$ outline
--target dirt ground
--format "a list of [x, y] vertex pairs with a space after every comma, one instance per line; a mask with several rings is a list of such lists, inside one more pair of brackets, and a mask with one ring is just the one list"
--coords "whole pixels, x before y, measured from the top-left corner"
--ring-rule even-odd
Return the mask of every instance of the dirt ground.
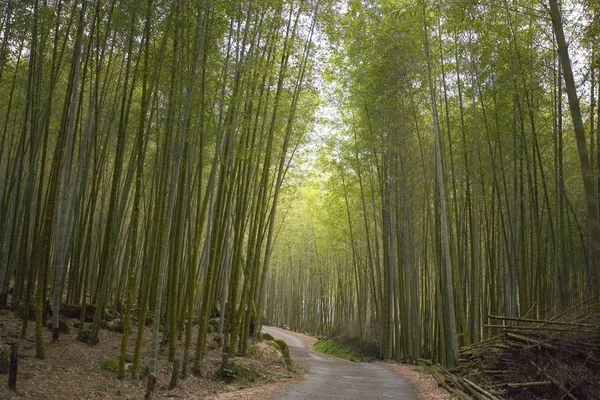
[[[59, 343], [51, 344], [51, 331], [45, 329], [47, 360], [35, 359], [34, 323], [30, 320], [26, 339], [20, 340], [17, 392], [10, 391], [7, 387], [7, 375], [0, 375], [0, 399], [143, 399], [147, 379], [135, 380], [129, 377], [123, 380], [118, 380], [115, 372], [104, 371], [100, 366], [101, 361], [107, 359], [119, 360], [121, 333], [100, 330], [99, 344], [91, 347], [76, 340], [76, 329], [71, 325], [78, 320], [69, 320], [71, 331], [69, 335], [61, 334]], [[300, 361], [295, 372], [288, 372], [282, 359], [270, 352], [267, 344], [258, 344], [259, 354], [252, 358], [239, 358], [235, 361], [254, 372], [253, 379], [237, 379], [227, 383], [217, 376], [221, 358], [220, 349], [214, 339], [214, 335], [209, 335], [203, 373], [201, 377], [192, 376], [180, 381], [178, 389], [168, 390], [172, 367], [166, 356], [166, 351], [160, 351], [158, 366], [156, 399], [204, 399], [227, 400], [262, 399], [269, 398], [287, 389], [292, 385], [303, 381], [307, 367]], [[412, 382], [420, 399], [446, 400], [454, 398], [438, 386], [434, 378], [415, 367], [392, 363], [380, 363]], [[20, 336], [22, 321], [11, 312], [0, 315], [0, 345], [7, 349], [10, 343]], [[151, 328], [146, 326], [144, 333], [144, 348], [142, 352], [142, 363], [149, 364]], [[311, 349], [318, 339], [290, 331], [290, 333], [305, 342], [307, 348]], [[177, 357], [182, 359], [183, 343], [179, 341]], [[135, 343], [133, 334], [128, 345], [131, 353]]]
[[[109, 358], [118, 360], [120, 350], [121, 334], [101, 329], [99, 337], [100, 343], [93, 348], [76, 340], [76, 330], [72, 326], [70, 334], [61, 336], [58, 344], [51, 344], [51, 331], [45, 330], [47, 356], [45, 360], [35, 359], [34, 322], [29, 322], [27, 338], [20, 341], [19, 358], [19, 371], [16, 393], [7, 389], [7, 375], [0, 375], [0, 399], [143, 399], [146, 385], [146, 379], [136, 380], [129, 378], [118, 380], [115, 372], [108, 372], [100, 368], [100, 361]], [[267, 390], [271, 393], [282, 390], [287, 382], [295, 382], [303, 371], [292, 373], [287, 370], [283, 361], [280, 357], [261, 351], [253, 358], [237, 358], [236, 362], [254, 372], [252, 378], [225, 382], [217, 377], [221, 354], [213, 335], [209, 335], [202, 377], [189, 376], [186, 380], [180, 380], [179, 387], [173, 390], [167, 390], [173, 365], [167, 360], [166, 350], [160, 353], [158, 364], [156, 399], [172, 399], [243, 398], [244, 393]], [[0, 346], [6, 347], [19, 336], [23, 322], [10, 312], [0, 316]], [[144, 333], [144, 348], [142, 352], [142, 362], [149, 364], [151, 329], [147, 326]], [[183, 342], [179, 342], [177, 358], [182, 358]], [[133, 337], [128, 344], [131, 353], [135, 342]], [[77, 320], [69, 320], [70, 324]], [[193, 342], [192, 350], [196, 348]]]
[[456, 399], [456, 397], [438, 385], [438, 383], [433, 376], [422, 371], [420, 367], [412, 365], [402, 364], [394, 362], [378, 362], [387, 368], [392, 370], [412, 383], [419, 400], [451, 400]]

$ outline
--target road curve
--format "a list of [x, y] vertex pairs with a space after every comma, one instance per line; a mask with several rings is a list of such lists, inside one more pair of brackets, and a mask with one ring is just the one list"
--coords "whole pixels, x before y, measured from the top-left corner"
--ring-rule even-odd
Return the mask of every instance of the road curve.
[[272, 398], [277, 400], [336, 399], [353, 400], [380, 399], [416, 400], [417, 396], [411, 384], [407, 381], [392, 371], [374, 363], [356, 363], [344, 360], [326, 358], [308, 349], [302, 340], [286, 331], [275, 327], [263, 326], [262, 331], [284, 341], [288, 344], [292, 358], [306, 363], [310, 368], [305, 380]]

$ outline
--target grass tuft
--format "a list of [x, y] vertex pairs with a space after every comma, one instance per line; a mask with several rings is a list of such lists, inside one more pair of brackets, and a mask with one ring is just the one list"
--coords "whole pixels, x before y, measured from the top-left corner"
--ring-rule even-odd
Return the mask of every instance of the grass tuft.
[[109, 372], [118, 372], [119, 368], [119, 361], [114, 359], [108, 359], [108, 358], [100, 361], [100, 365], [101, 369], [102, 369]]

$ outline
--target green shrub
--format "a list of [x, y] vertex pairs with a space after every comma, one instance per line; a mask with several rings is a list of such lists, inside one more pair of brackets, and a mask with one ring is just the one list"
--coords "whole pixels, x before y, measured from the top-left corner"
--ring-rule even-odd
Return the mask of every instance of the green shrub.
[[[77, 336], [77, 340], [83, 343], [84, 343], [88, 344], [91, 336], [91, 331], [88, 329], [84, 329], [79, 331]], [[98, 339], [96, 342], [97, 345], [98, 341]]]
[[217, 328], [212, 324], [208, 324], [207, 329], [207, 333], [215, 333], [217, 332]]
[[100, 365], [101, 369], [102, 369], [109, 372], [118, 372], [119, 368], [119, 361], [114, 359], [104, 359], [100, 361]]
[[138, 368], [138, 371], [134, 371], [133, 364], [129, 365], [127, 368], [127, 372], [128, 372], [134, 377], [144, 378], [148, 374], [149, 370], [149, 368], [146, 364], [142, 363], [141, 362]]
[[102, 392], [106, 392], [108, 391], [108, 387], [105, 385], [96, 385], [95, 388], [98, 391]]
[[237, 373], [237, 369], [235, 364], [230, 362], [227, 366], [221, 368], [220, 375], [221, 373], [221, 378], [227, 381], [230, 381], [236, 378]]
[[276, 339], [273, 336], [268, 333], [263, 333], [261, 334], [262, 340], [270, 341], [274, 341]]
[[216, 332], [218, 330], [219, 322], [219, 318], [211, 318], [210, 320], [209, 318], [208, 324], [209, 334], [212, 330], [212, 332]]
[[366, 361], [370, 361], [376, 359], [380, 359], [380, 344], [377, 342], [365, 340], [358, 337], [349, 338], [344, 337], [340, 338], [336, 338], [335, 341], [339, 344], [352, 351], [360, 355], [361, 360]]
[[329, 339], [321, 340], [314, 345], [313, 348], [314, 350], [319, 352], [336, 358], [340, 358], [349, 360], [355, 362], [360, 362], [362, 359], [359, 353], [354, 349], [350, 347]]
[[247, 352], [248, 357], [252, 358], [256, 358], [258, 357], [260, 352], [258, 347], [257, 345], [254, 345], [250, 346]]

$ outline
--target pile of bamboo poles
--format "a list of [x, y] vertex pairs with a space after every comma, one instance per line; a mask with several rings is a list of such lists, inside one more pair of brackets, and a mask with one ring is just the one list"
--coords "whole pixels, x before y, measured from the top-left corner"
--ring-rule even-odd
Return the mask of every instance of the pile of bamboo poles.
[[447, 369], [438, 364], [433, 365], [432, 372], [438, 383], [460, 399], [496, 400], [501, 399], [595, 399], [600, 398], [600, 325], [595, 321], [577, 322], [506, 317], [500, 316], [489, 316], [489, 323], [485, 326], [495, 334], [488, 339], [460, 350], [458, 367]]

